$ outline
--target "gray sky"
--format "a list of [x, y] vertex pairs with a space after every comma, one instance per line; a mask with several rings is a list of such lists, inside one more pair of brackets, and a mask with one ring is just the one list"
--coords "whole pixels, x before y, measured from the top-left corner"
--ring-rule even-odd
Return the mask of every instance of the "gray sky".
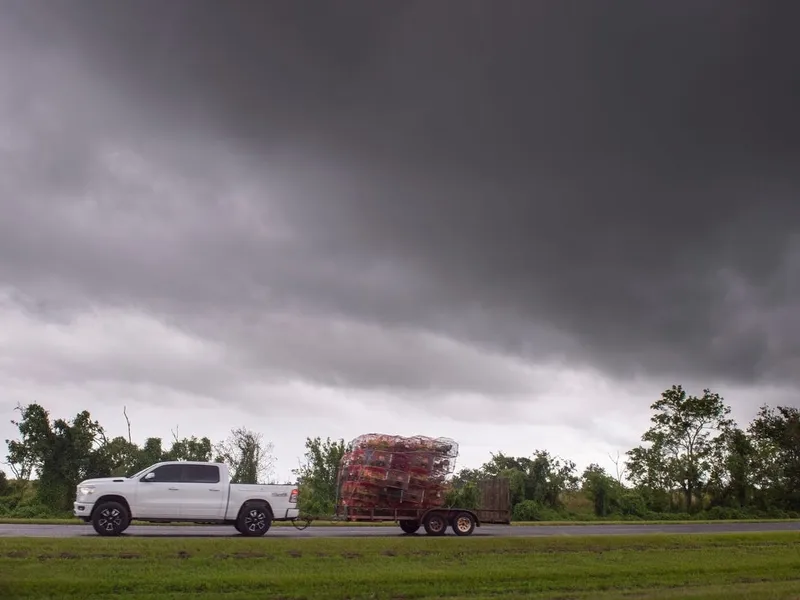
[[40, 402], [62, 417], [87, 407], [115, 434], [125, 430], [120, 407], [128, 405], [137, 438], [179, 431], [218, 438], [240, 423], [259, 430], [275, 443], [279, 474], [294, 467], [307, 434], [352, 438], [368, 431], [445, 435], [460, 440], [463, 464], [477, 465], [497, 450], [523, 455], [543, 447], [584, 464], [635, 445], [649, 418], [648, 406], [672, 382], [698, 392], [711, 385], [731, 402], [745, 424], [762, 401], [796, 404], [800, 354], [800, 161], [800, 44], [793, 39], [798, 6], [787, 2], [421, 2], [133, 2], [0, 0], [0, 387], [0, 440], [14, 433], [8, 421], [17, 402]]

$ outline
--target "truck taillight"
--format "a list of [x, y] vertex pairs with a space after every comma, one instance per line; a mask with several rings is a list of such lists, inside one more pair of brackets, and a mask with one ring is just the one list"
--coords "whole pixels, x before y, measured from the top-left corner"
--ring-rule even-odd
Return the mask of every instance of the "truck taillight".
[[298, 489], [293, 489], [290, 495], [289, 502], [292, 503], [296, 503], [298, 498]]

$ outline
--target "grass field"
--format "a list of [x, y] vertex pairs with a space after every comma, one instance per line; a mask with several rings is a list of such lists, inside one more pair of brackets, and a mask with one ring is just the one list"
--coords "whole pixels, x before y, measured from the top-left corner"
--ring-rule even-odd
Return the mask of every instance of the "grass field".
[[86, 538], [70, 539], [0, 538], [0, 597], [22, 600], [47, 598], [93, 600], [124, 594], [125, 600], [255, 599], [392, 599], [431, 598], [503, 600], [529, 598], [629, 598], [779, 599], [800, 598], [800, 537], [795, 531], [768, 534], [668, 535], [550, 538], [449, 538], [405, 537], [389, 539], [224, 539]]
[[[652, 525], [675, 524], [704, 524], [727, 523], [767, 523], [790, 522], [800, 523], [799, 519], [757, 519], [723, 520], [718, 519], [670, 520], [598, 520], [581, 521], [577, 520], [553, 521], [522, 521], [510, 523], [514, 526], [546, 526], [550, 525], [567, 526], [622, 525], [635, 525], [639, 524]], [[63, 525], [85, 525], [78, 518], [31, 518], [25, 519], [0, 517], [0, 525], [5, 524], [13, 525], [24, 524]], [[398, 527], [395, 522], [353, 522], [320, 520], [311, 522], [311, 527], [324, 526], [352, 526], [379, 527], [383, 526]], [[135, 525], [163, 526], [168, 525], [181, 525], [178, 523], [167, 524], [140, 522], [133, 521]], [[290, 522], [273, 522], [272, 527], [292, 527]], [[182, 525], [195, 525], [192, 523], [185, 523]], [[301, 527], [305, 523], [300, 522]]]

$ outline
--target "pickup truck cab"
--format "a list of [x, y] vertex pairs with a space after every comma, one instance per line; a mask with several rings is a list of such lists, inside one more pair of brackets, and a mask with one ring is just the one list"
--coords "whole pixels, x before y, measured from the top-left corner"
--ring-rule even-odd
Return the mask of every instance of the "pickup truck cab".
[[232, 484], [227, 464], [218, 463], [179, 461], [157, 463], [131, 476], [92, 479], [81, 482], [77, 487], [74, 515], [86, 522], [91, 522], [96, 532], [104, 536], [119, 535], [128, 528], [132, 520], [155, 522], [185, 522], [232, 525], [244, 536], [261, 536], [267, 532], [273, 521], [295, 520], [300, 513], [297, 507], [298, 489], [291, 485]]

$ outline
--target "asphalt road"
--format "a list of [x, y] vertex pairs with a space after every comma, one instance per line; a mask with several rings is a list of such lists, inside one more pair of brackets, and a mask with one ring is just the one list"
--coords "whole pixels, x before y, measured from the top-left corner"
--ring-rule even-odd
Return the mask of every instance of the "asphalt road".
[[[492, 537], [525, 537], [611, 535], [728, 533], [787, 531], [800, 532], [800, 522], [732, 523], [721, 522], [712, 524], [656, 524], [537, 526], [506, 526], [488, 525], [476, 529], [473, 536]], [[268, 537], [315, 538], [348, 537], [391, 537], [403, 535], [397, 527], [349, 527], [345, 526], [325, 527], [312, 527], [299, 531], [292, 527], [274, 527], [267, 533]], [[223, 537], [240, 536], [233, 527], [221, 526], [140, 526], [130, 526], [125, 535], [140, 537]], [[35, 537], [56, 538], [97, 536], [90, 525], [0, 525], [0, 537]]]

